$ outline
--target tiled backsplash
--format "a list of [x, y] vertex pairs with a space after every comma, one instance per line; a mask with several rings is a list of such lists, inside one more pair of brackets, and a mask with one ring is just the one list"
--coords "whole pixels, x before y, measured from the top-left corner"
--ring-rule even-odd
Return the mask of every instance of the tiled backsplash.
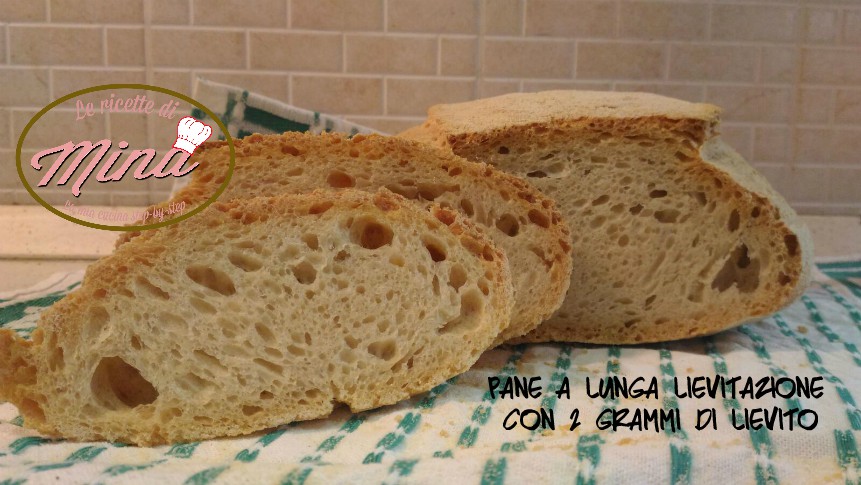
[[[80, 88], [112, 82], [146, 82], [189, 94], [195, 76], [237, 85], [306, 108], [339, 115], [393, 133], [420, 122], [428, 105], [512, 92], [563, 88], [641, 90], [720, 105], [724, 110], [723, 133], [733, 146], [760, 169], [797, 209], [804, 213], [861, 214], [861, 2], [818, 0], [660, 1], [636, 0], [93, 0], [5, 0], [0, 15], [0, 203], [33, 203], [16, 178], [14, 144], [29, 116], [50, 101]], [[104, 203], [145, 204], [163, 195], [164, 185], [151, 184], [147, 191], [106, 195]]]

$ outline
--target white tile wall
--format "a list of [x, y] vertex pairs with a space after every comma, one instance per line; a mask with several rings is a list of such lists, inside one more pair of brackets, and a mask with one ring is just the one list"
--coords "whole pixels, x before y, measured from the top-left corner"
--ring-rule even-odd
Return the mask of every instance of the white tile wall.
[[[519, 91], [566, 88], [651, 91], [694, 101], [710, 101], [724, 107], [724, 136], [783, 192], [795, 207], [804, 213], [861, 214], [861, 3], [847, 0], [126, 0], [5, 0], [0, 17], [0, 203], [32, 203], [16, 179], [13, 156], [22, 120], [51, 100], [82, 87], [108, 82], [147, 82], [189, 94], [196, 75], [240, 86], [307, 108], [337, 114], [390, 132], [420, 123], [427, 105]], [[119, 202], [151, 200], [158, 192], [116, 194]]]

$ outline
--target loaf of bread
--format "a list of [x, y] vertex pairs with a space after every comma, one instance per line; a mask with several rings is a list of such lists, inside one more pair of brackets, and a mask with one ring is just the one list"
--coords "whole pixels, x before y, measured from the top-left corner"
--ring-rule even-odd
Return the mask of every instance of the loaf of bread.
[[425, 141], [473, 161], [487, 163], [527, 179], [556, 201], [571, 227], [574, 261], [570, 291], [561, 308], [551, 319], [521, 340], [525, 341], [571, 341], [614, 344], [653, 342], [710, 334], [778, 310], [799, 295], [809, 282], [812, 245], [809, 233], [785, 200], [750, 166], [718, 137], [719, 109], [708, 104], [696, 104], [650, 94], [560, 91], [529, 94], [515, 94], [430, 108], [427, 122], [401, 134], [405, 137]]
[[[434, 203], [461, 211], [486, 232], [489, 236], [508, 256], [515, 289], [515, 304], [511, 322], [498, 341], [523, 335], [551, 316], [563, 300], [570, 280], [571, 260], [568, 229], [552, 200], [523, 180], [483, 164], [476, 164], [423, 144], [392, 137], [361, 135], [349, 138], [334, 134], [314, 135], [290, 132], [280, 135], [254, 135], [236, 141], [236, 168], [220, 201], [243, 197], [268, 196], [284, 193], [304, 193], [320, 188], [354, 188], [372, 192], [384, 187], [427, 207]], [[223, 182], [229, 161], [229, 150], [223, 141], [202, 145], [194, 159], [200, 164], [193, 174], [193, 181], [165, 205], [183, 201], [192, 206], [208, 198]]]
[[82, 286], [43, 313], [31, 341], [22, 340], [9, 330], [0, 330], [0, 399], [14, 403], [25, 418], [25, 424], [49, 435], [79, 440], [106, 440], [148, 445], [244, 434], [298, 420], [326, 417], [338, 403], [357, 411], [390, 404], [422, 392], [468, 369], [508, 324], [512, 302], [511, 280], [505, 256], [485, 235], [455, 211], [436, 206], [428, 211], [391, 192], [370, 193], [351, 190], [248, 199], [214, 204], [195, 217], [130, 241], [88, 268]]

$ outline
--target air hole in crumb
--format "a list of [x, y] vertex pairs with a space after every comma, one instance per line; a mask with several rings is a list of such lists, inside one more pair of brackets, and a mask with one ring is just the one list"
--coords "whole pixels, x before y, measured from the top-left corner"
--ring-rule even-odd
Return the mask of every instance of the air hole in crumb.
[[667, 196], [667, 191], [665, 190], [652, 190], [649, 194], [650, 199], [651, 198], [662, 198]]
[[466, 199], [462, 199], [460, 202], [460, 206], [464, 213], [468, 216], [472, 217], [474, 214], [474, 209], [473, 205], [470, 201]]
[[505, 146], [500, 146], [497, 151], [500, 154], [509, 154], [509, 148]]
[[455, 318], [447, 322], [439, 331], [441, 333], [465, 333], [471, 331], [478, 325], [484, 306], [484, 298], [482, 294], [475, 289], [471, 289], [461, 294], [460, 314]]
[[513, 215], [506, 213], [501, 216], [496, 222], [496, 226], [500, 231], [509, 236], [512, 237], [516, 236], [519, 232], [520, 227], [518, 221]]
[[226, 371], [227, 369], [221, 362], [218, 358], [207, 352], [201, 349], [193, 350], [193, 354], [200, 364], [200, 367], [208, 368], [213, 371]]
[[215, 314], [217, 311], [215, 307], [204, 300], [197, 297], [191, 297], [189, 300], [190, 305], [199, 312], [204, 313], [211, 314]]
[[687, 299], [692, 302], [697, 303], [702, 302], [705, 285], [701, 282], [696, 281], [692, 284], [687, 295]]
[[325, 213], [327, 211], [334, 205], [332, 201], [324, 201], [326, 202], [315, 203], [309, 207], [308, 213], [313, 215]]
[[418, 189], [413, 186], [404, 186], [400, 184], [387, 184], [385, 187], [389, 190], [408, 199], [416, 199], [418, 196]]
[[274, 398], [274, 394], [272, 392], [266, 391], [261, 391], [259, 395], [259, 399], [264, 400], [270, 400]]
[[317, 235], [312, 233], [306, 233], [301, 236], [302, 241], [307, 245], [309, 249], [314, 250], [319, 249], [319, 241]]
[[594, 229], [595, 228], [601, 227], [606, 221], [607, 220], [606, 216], [597, 216], [590, 221], [590, 227]]
[[680, 215], [680, 211], [673, 209], [665, 209], [663, 210], [659, 210], [654, 213], [654, 218], [658, 221], [662, 223], [676, 223]]
[[441, 209], [434, 211], [433, 215], [441, 222], [449, 226], [451, 226], [455, 222], [457, 218], [455, 214], [452, 211]]
[[291, 355], [298, 356], [304, 356], [306, 353], [304, 349], [303, 348], [296, 345], [289, 345], [285, 348]]
[[143, 292], [144, 294], [165, 300], [171, 299], [170, 298], [169, 294], [157, 286], [153, 284], [146, 278], [142, 276], [137, 276], [134, 281], [137, 289]]
[[435, 200], [443, 194], [447, 192], [455, 192], [458, 190], [458, 186], [450, 185], [446, 185], [435, 183], [418, 183], [417, 186], [419, 196], [427, 201], [431, 201]]
[[485, 278], [480, 278], [477, 283], [477, 285], [479, 289], [485, 296], [489, 296], [489, 281]]
[[754, 207], [751, 212], [751, 218], [756, 218], [760, 216], [761, 212], [761, 211], [760, 207], [756, 206], [758, 207]]
[[740, 220], [739, 212], [737, 210], [733, 210], [730, 215], [728, 222], [727, 227], [730, 232], [734, 232], [739, 228]]
[[467, 274], [465, 268], [461, 264], [457, 263], [450, 268], [449, 275], [449, 285], [453, 287], [455, 290], [459, 290], [466, 282], [467, 278]]
[[45, 422], [45, 414], [40, 404], [32, 399], [26, 398], [22, 400], [22, 401], [19, 409], [22, 415], [29, 420], [34, 420], [38, 422]]
[[353, 177], [346, 173], [339, 170], [333, 170], [328, 174], [327, 178], [327, 182], [330, 187], [337, 188], [347, 188], [355, 186], [355, 181]]
[[263, 408], [258, 406], [250, 405], [243, 405], [242, 408], [242, 413], [247, 416], [251, 416], [260, 412], [263, 411]]
[[284, 154], [289, 154], [293, 156], [298, 156], [301, 152], [295, 147], [290, 145], [286, 145], [286, 144], [281, 146], [281, 152]]
[[374, 250], [386, 245], [390, 245], [393, 238], [393, 233], [390, 227], [377, 221], [370, 217], [366, 216], [356, 219], [351, 226], [350, 233], [352, 241], [364, 248]]
[[792, 282], [792, 278], [784, 273], [780, 272], [778, 277], [778, 281], [781, 286], [785, 286], [790, 284]]
[[105, 406], [111, 409], [118, 409], [124, 407], [131, 408], [152, 403], [158, 398], [158, 392], [151, 383], [141, 376], [139, 370], [129, 364], [119, 357], [105, 357], [100, 360], [91, 379], [91, 390], [95, 398]]
[[674, 155], [679, 161], [683, 162], [687, 162], [693, 160], [693, 158], [684, 153], [680, 151], [676, 151]]
[[429, 253], [433, 262], [440, 262], [446, 260], [447, 256], [444, 248], [442, 243], [437, 239], [432, 236], [426, 235], [422, 237], [423, 243]]
[[733, 250], [725, 263], [712, 282], [711, 287], [721, 292], [725, 291], [732, 286], [736, 285], [740, 293], [749, 293], [754, 291], [759, 285], [760, 264], [758, 260], [750, 258], [748, 254], [748, 248], [745, 244], [741, 244]]
[[246, 240], [247, 241], [240, 241], [234, 244], [235, 248], [246, 249], [250, 249], [257, 253], [262, 253], [263, 248], [258, 242], [254, 241], [250, 241]]
[[596, 206], [604, 204], [609, 201], [609, 195], [602, 195], [595, 199], [591, 202], [591, 205]]
[[799, 242], [797, 236], [793, 234], [785, 235], [783, 239], [788, 251], [790, 256], [795, 256], [798, 252], [799, 246]]
[[494, 261], [494, 252], [492, 248], [488, 245], [485, 245], [482, 250], [482, 257], [487, 261]]
[[225, 296], [229, 296], [237, 293], [232, 279], [227, 274], [219, 270], [205, 266], [197, 265], [193, 265], [186, 268], [186, 273], [189, 278], [196, 283], [202, 286], [212, 290]]
[[634, 206], [632, 206], [629, 210], [629, 211], [632, 215], [636, 215], [640, 213], [643, 209], [643, 205], [642, 204], [638, 204]]
[[294, 276], [300, 284], [311, 284], [316, 280], [317, 272], [313, 265], [312, 265], [306, 261], [304, 261], [290, 268]]
[[271, 329], [262, 323], [256, 323], [255, 326], [255, 330], [260, 337], [266, 342], [274, 342], [275, 338], [274, 334]]
[[538, 170], [535, 171], [529, 172], [528, 171], [527, 176], [533, 178], [543, 178], [547, 177], [547, 175], [544, 171]]
[[284, 369], [283, 366], [274, 363], [260, 358], [254, 358], [253, 362], [264, 369], [279, 376], [283, 374]]
[[531, 222], [541, 227], [545, 228], [549, 228], [550, 222], [549, 218], [546, 214], [536, 209], [533, 209], [528, 212], [528, 217]]
[[389, 361], [395, 357], [397, 353], [397, 342], [394, 338], [373, 342], [368, 347], [368, 352], [374, 356], [385, 361]]
[[263, 266], [263, 262], [255, 256], [245, 253], [237, 251], [232, 251], [228, 253], [228, 259], [230, 263], [246, 272], [251, 272], [259, 270]]

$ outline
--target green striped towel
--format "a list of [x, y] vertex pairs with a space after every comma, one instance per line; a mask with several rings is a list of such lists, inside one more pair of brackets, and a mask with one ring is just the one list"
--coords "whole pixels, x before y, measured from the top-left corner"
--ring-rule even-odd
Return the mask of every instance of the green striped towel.
[[[241, 88], [197, 78], [195, 84], [192, 97], [218, 115], [233, 138], [242, 138], [254, 133], [278, 133], [294, 131], [318, 133], [325, 132], [339, 132], [351, 135], [362, 133], [375, 133], [375, 130], [335, 117], [289, 105], [281, 101], [250, 92]], [[193, 108], [191, 114], [202, 121], [208, 118], [205, 113], [197, 108]], [[213, 125], [213, 137], [224, 139], [223, 133]]]
[[[23, 427], [14, 406], [0, 403], [0, 483], [198, 484], [217, 483], [386, 483], [518, 484], [523, 483], [595, 484], [640, 483], [697, 484], [753, 483], [758, 484], [832, 483], [861, 484], [859, 445], [861, 441], [861, 350], [861, 258], [857, 259], [820, 263], [815, 282], [802, 298], [778, 314], [711, 337], [663, 344], [617, 347], [585, 345], [526, 345], [488, 351], [470, 371], [412, 399], [393, 406], [352, 415], [342, 411], [324, 420], [296, 423], [246, 437], [151, 448], [124, 447], [103, 443], [74, 443], [48, 440]], [[699, 376], [824, 376], [824, 396], [819, 399], [677, 399], [665, 391], [672, 377]], [[78, 286], [81, 272], [59, 275], [31, 289], [0, 295], [0, 325], [29, 336], [41, 311]], [[746, 407], [813, 409], [820, 419], [815, 430], [736, 431], [730, 425], [730, 413]], [[594, 420], [602, 409], [638, 408], [680, 409], [682, 428], [680, 432], [598, 430]], [[585, 379], [612, 376], [659, 378], [662, 399], [587, 399], [583, 391]], [[570, 400], [547, 391], [542, 398], [501, 399], [488, 394], [488, 377], [541, 376], [544, 389], [556, 390], [567, 376], [572, 390]], [[503, 430], [503, 420], [515, 408], [539, 408], [555, 410], [556, 430]], [[696, 408], [716, 408], [718, 429], [693, 430]], [[578, 407], [582, 426], [570, 432], [568, 417]]]
[[[233, 138], [243, 138], [254, 133], [266, 134], [293, 131], [317, 133], [334, 132], [344, 133], [348, 135], [378, 133], [376, 130], [332, 116], [290, 105], [278, 100], [248, 91], [242, 88], [214, 82], [197, 77], [192, 97], [211, 110], [218, 116]], [[191, 116], [205, 122], [210, 119], [205, 112], [195, 107], [190, 112]], [[214, 123], [210, 123], [213, 131], [211, 139], [225, 139], [222, 130]], [[189, 182], [188, 176], [175, 179], [174, 192]]]

